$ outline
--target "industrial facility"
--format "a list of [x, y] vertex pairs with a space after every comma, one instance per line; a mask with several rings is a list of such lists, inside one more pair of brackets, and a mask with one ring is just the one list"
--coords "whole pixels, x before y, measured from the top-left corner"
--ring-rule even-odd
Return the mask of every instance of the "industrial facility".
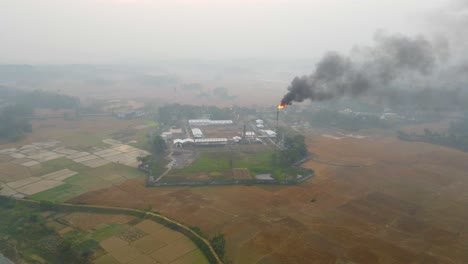
[[263, 144], [262, 138], [275, 138], [277, 135], [275, 131], [267, 129], [265, 127], [264, 121], [260, 119], [253, 120], [251, 126], [246, 123], [242, 126], [236, 126], [233, 120], [222, 120], [200, 119], [190, 119], [188, 122], [188, 128], [187, 130], [190, 134], [183, 137], [175, 137], [171, 131], [162, 133], [163, 138], [166, 140], [172, 140], [173, 147], [180, 148], [185, 148], [193, 146], [222, 146], [229, 143], [234, 144]]

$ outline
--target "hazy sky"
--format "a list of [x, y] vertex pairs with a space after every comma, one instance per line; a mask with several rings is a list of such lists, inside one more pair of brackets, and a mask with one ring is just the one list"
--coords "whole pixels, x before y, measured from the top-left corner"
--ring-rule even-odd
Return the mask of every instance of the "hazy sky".
[[270, 59], [316, 58], [328, 50], [348, 51], [353, 45], [369, 43], [376, 29], [412, 34], [423, 31], [425, 16], [449, 1], [438, 0], [267, 0], [0, 0], [0, 63], [91, 63], [144, 62], [161, 59]]

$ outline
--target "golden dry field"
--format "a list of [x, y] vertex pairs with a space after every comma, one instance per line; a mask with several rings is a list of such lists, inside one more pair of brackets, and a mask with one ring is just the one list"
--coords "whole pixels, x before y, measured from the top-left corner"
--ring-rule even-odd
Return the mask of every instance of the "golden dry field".
[[316, 175], [309, 181], [297, 186], [249, 186], [145, 188], [143, 179], [133, 179], [116, 186], [84, 194], [71, 200], [75, 202], [141, 208], [149, 204], [163, 213], [185, 223], [199, 227], [208, 234], [224, 233], [227, 240], [227, 256], [235, 263], [405, 263], [468, 263], [468, 193], [468, 153], [440, 146], [423, 143], [405, 142], [392, 137], [374, 134], [362, 139], [352, 138], [334, 139], [316, 135], [307, 135], [309, 149], [315, 156], [303, 166], [316, 170]]

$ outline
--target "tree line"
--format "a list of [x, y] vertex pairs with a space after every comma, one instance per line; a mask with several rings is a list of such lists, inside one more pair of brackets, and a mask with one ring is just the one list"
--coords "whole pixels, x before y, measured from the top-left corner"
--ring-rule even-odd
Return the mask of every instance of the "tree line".
[[32, 126], [30, 120], [33, 116], [34, 108], [66, 109], [70, 109], [78, 107], [80, 103], [78, 98], [47, 91], [26, 91], [0, 86], [0, 140], [13, 141], [19, 140], [21, 138], [27, 133], [32, 132]]
[[21, 263], [36, 263], [37, 259], [34, 255], [38, 256], [50, 263], [90, 263], [95, 250], [100, 247], [97, 241], [90, 239], [83, 241], [78, 241], [68, 236], [61, 236], [52, 228], [47, 225], [47, 219], [40, 213], [45, 209], [32, 207], [5, 196], [0, 196], [0, 209], [2, 213], [2, 217], [0, 217], [0, 247], [5, 255], [16, 262]]
[[441, 133], [425, 128], [423, 134], [407, 133], [402, 131], [398, 131], [397, 134], [398, 138], [409, 141], [420, 141], [435, 144], [443, 145], [455, 148], [463, 151], [468, 152], [468, 114], [465, 114], [463, 118], [457, 121], [451, 122], [449, 129], [446, 133]]
[[80, 104], [79, 98], [62, 94], [56, 92], [44, 91], [41, 90], [27, 91], [11, 88], [3, 86], [0, 86], [0, 96], [5, 102], [10, 103], [25, 105], [27, 105], [33, 108], [65, 109], [72, 109], [77, 108]]
[[226, 107], [222, 107], [199, 105], [190, 105], [172, 104], [171, 104], [160, 107], [158, 110], [158, 121], [164, 124], [171, 124], [178, 120], [191, 119], [195, 119], [206, 118], [214, 120], [229, 120], [233, 118], [238, 115], [255, 114], [256, 110], [252, 108], [234, 106], [230, 108]]
[[33, 115], [33, 110], [30, 106], [26, 105], [15, 104], [6, 106], [0, 110], [0, 140], [13, 141], [19, 140], [21, 138], [27, 133], [32, 132], [32, 126], [30, 120]]
[[164, 106], [160, 107], [158, 111], [158, 120], [162, 123], [166, 124], [170, 124], [177, 120], [190, 119], [195, 119], [204, 117], [216, 120], [228, 119], [232, 119], [233, 115], [231, 109], [227, 108], [219, 108], [215, 106], [205, 106], [189, 105], [171, 104]]
[[305, 136], [301, 135], [288, 136], [290, 135], [284, 137], [283, 148], [274, 154], [274, 164], [283, 167], [288, 167], [293, 165], [297, 162], [305, 158], [308, 154], [307, 147], [305, 143]]
[[388, 127], [389, 123], [384, 120], [380, 119], [380, 117], [376, 115], [356, 115], [341, 113], [337, 111], [327, 110], [320, 110], [309, 115], [309, 120], [314, 126], [318, 126], [335, 127], [351, 131], [357, 131], [361, 129], [372, 128], [379, 127], [384, 128]]

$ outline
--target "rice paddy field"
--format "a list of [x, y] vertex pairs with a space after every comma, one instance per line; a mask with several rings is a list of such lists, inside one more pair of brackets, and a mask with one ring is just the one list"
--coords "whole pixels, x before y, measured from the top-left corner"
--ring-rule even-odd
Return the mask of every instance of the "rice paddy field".
[[[205, 257], [192, 241], [181, 233], [172, 230], [150, 220], [146, 220], [132, 216], [81, 212], [74, 212], [68, 213], [53, 211], [46, 211], [28, 207], [24, 205], [6, 206], [2, 204], [3, 212], [9, 214], [0, 220], [0, 243], [3, 252], [19, 263], [117, 263], [162, 263], [181, 264], [198, 263], [203, 264], [208, 263]], [[70, 245], [70, 250], [63, 250], [64, 243]], [[87, 257], [71, 255], [70, 254], [81, 254]], [[27, 225], [29, 229], [24, 229], [23, 225]]]
[[316, 175], [305, 183], [295, 186], [254, 186], [176, 187], [144, 188], [142, 179], [133, 179], [116, 186], [81, 195], [70, 200], [74, 202], [141, 208], [141, 204], [148, 204], [165, 214], [188, 224], [199, 227], [210, 236], [219, 233], [225, 233], [227, 256], [233, 263], [370, 263], [468, 263], [468, 231], [468, 197], [465, 191], [468, 187], [468, 153], [440, 146], [423, 143], [401, 141], [384, 133], [372, 130], [364, 138], [346, 137], [335, 139], [312, 133], [307, 135], [307, 144], [314, 157], [303, 166], [316, 170]]
[[[69, 120], [54, 119], [34, 121], [33, 128], [34, 132], [21, 141], [14, 144], [0, 145], [0, 194], [17, 197], [30, 197], [34, 199], [61, 202], [88, 191], [95, 190], [121, 183], [128, 179], [139, 177], [144, 177], [144, 173], [137, 170], [137, 156], [147, 156], [149, 152], [104, 136], [111, 135], [119, 131], [134, 131], [132, 142], [146, 141], [145, 131], [155, 126], [147, 126], [136, 128], [138, 123], [147, 122], [143, 120], [119, 120], [109, 117], [94, 117], [89, 119]], [[93, 122], [98, 122], [93, 125], [95, 132], [90, 136], [86, 136]], [[68, 136], [74, 139], [69, 141]], [[32, 141], [41, 139], [43, 141]]]

